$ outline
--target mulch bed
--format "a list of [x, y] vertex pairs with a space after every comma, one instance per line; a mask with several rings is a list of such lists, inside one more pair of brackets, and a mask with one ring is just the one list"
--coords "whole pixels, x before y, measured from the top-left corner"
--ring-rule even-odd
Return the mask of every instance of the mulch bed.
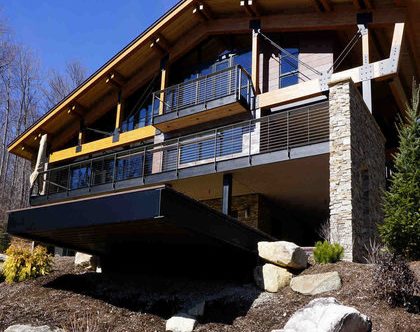
[[[85, 331], [87, 321], [92, 332], [111, 331], [165, 331], [165, 321], [186, 303], [206, 299], [205, 317], [200, 318], [196, 331], [228, 331], [259, 332], [282, 328], [291, 315], [316, 297], [298, 295], [288, 287], [275, 294], [261, 292], [250, 283], [213, 280], [198, 280], [194, 281], [180, 278], [173, 278], [138, 276], [108, 276], [103, 274], [89, 273], [73, 268], [73, 258], [55, 258], [55, 271], [49, 275], [38, 279], [11, 285], [0, 283], [0, 331], [14, 324], [50, 325], [64, 328], [70, 331]], [[369, 265], [341, 262], [336, 264], [318, 265], [313, 266], [303, 272], [305, 274], [338, 271], [343, 281], [343, 288], [337, 292], [322, 294], [322, 297], [332, 296], [342, 303], [354, 307], [371, 318], [373, 325], [373, 331], [390, 332], [418, 332], [420, 325], [420, 315], [412, 314], [400, 308], [390, 308], [384, 301], [377, 298], [372, 282], [373, 267]], [[416, 274], [420, 274], [420, 262], [411, 264]]]

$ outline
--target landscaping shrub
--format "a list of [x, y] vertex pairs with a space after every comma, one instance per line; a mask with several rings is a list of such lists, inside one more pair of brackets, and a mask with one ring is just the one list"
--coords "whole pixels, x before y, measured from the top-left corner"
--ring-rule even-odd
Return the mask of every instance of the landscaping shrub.
[[27, 244], [16, 242], [10, 245], [6, 252], [7, 258], [3, 267], [3, 272], [6, 282], [10, 283], [23, 281], [32, 278], [48, 274], [52, 268], [52, 258], [44, 247], [36, 246], [32, 252], [31, 249]]
[[326, 263], [334, 263], [338, 261], [343, 257], [344, 249], [340, 244], [336, 243], [331, 244], [327, 241], [318, 241], [315, 246], [314, 253], [314, 258], [317, 263], [325, 264]]
[[414, 274], [410, 269], [405, 259], [401, 256], [386, 252], [381, 255], [375, 270], [374, 280], [376, 291], [379, 297], [384, 299], [392, 306], [397, 306], [404, 307], [409, 311], [419, 313], [420, 297], [415, 295], [420, 293], [420, 288], [419, 283]]
[[406, 123], [401, 125], [398, 129], [399, 135], [399, 150], [395, 157], [395, 171], [392, 175], [389, 191], [386, 192], [384, 198], [384, 211], [385, 215], [384, 222], [379, 228], [380, 234], [383, 241], [392, 252], [413, 260], [420, 259], [420, 171], [419, 167], [420, 163], [420, 118], [418, 112], [420, 88], [413, 89], [413, 97], [412, 106], [407, 109]]

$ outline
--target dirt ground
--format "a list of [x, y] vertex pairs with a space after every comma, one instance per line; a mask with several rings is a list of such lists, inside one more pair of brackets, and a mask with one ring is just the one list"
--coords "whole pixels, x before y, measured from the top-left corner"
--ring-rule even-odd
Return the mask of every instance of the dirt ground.
[[[296, 294], [288, 287], [275, 294], [260, 292], [252, 283], [217, 280], [198, 280], [194, 281], [181, 278], [167, 277], [138, 276], [134, 277], [108, 276], [104, 274], [88, 273], [74, 269], [72, 258], [55, 258], [55, 271], [48, 276], [14, 285], [0, 284], [0, 331], [14, 324], [50, 325], [64, 328], [70, 331], [86, 331], [88, 323], [90, 332], [115, 331], [165, 331], [165, 320], [189, 303], [205, 299], [206, 303], [205, 315], [200, 319], [195, 331], [228, 331], [259, 332], [282, 328], [291, 315], [315, 297]], [[372, 282], [373, 266], [351, 263], [341, 262], [337, 264], [317, 265], [305, 270], [303, 274], [338, 271], [343, 281], [343, 287], [336, 292], [322, 294], [322, 296], [333, 296], [344, 304], [352, 306], [370, 317], [373, 323], [373, 331], [390, 332], [420, 332], [420, 315], [411, 314], [400, 308], [391, 308], [383, 301], [376, 298]], [[420, 275], [420, 261], [412, 265], [416, 273]]]

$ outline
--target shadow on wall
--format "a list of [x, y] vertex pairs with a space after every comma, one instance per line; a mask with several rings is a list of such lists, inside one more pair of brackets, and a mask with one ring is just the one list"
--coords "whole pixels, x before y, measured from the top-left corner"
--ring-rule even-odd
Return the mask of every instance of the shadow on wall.
[[272, 226], [273, 231], [272, 235], [278, 239], [293, 242], [301, 246], [314, 246], [316, 241], [321, 240], [319, 233], [320, 227], [328, 219], [328, 209], [321, 209], [318, 211], [308, 211], [301, 207], [288, 207], [279, 205], [275, 207], [275, 213], [273, 213]]

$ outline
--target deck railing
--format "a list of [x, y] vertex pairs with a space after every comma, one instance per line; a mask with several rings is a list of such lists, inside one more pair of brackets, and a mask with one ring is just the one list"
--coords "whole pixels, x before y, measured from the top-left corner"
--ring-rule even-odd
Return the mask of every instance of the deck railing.
[[238, 65], [232, 67], [169, 87], [163, 90], [160, 90], [153, 93], [153, 113], [156, 117], [161, 110], [161, 114], [166, 114], [183, 110], [194, 106], [206, 104], [211, 101], [223, 98], [229, 96], [236, 95], [238, 100], [242, 98], [249, 106], [254, 100], [255, 94], [250, 75], [242, 66]]
[[39, 174], [32, 191], [32, 196], [41, 196], [74, 191], [83, 188], [92, 188], [106, 184], [116, 184], [121, 181], [133, 179], [139, 179], [140, 184], [152, 175], [176, 171], [205, 164], [217, 163], [221, 161], [271, 152], [324, 142], [329, 140], [329, 120], [328, 103], [316, 105], [296, 110], [286, 111], [257, 119], [250, 120], [166, 141], [161, 143], [138, 147], [50, 169]]

